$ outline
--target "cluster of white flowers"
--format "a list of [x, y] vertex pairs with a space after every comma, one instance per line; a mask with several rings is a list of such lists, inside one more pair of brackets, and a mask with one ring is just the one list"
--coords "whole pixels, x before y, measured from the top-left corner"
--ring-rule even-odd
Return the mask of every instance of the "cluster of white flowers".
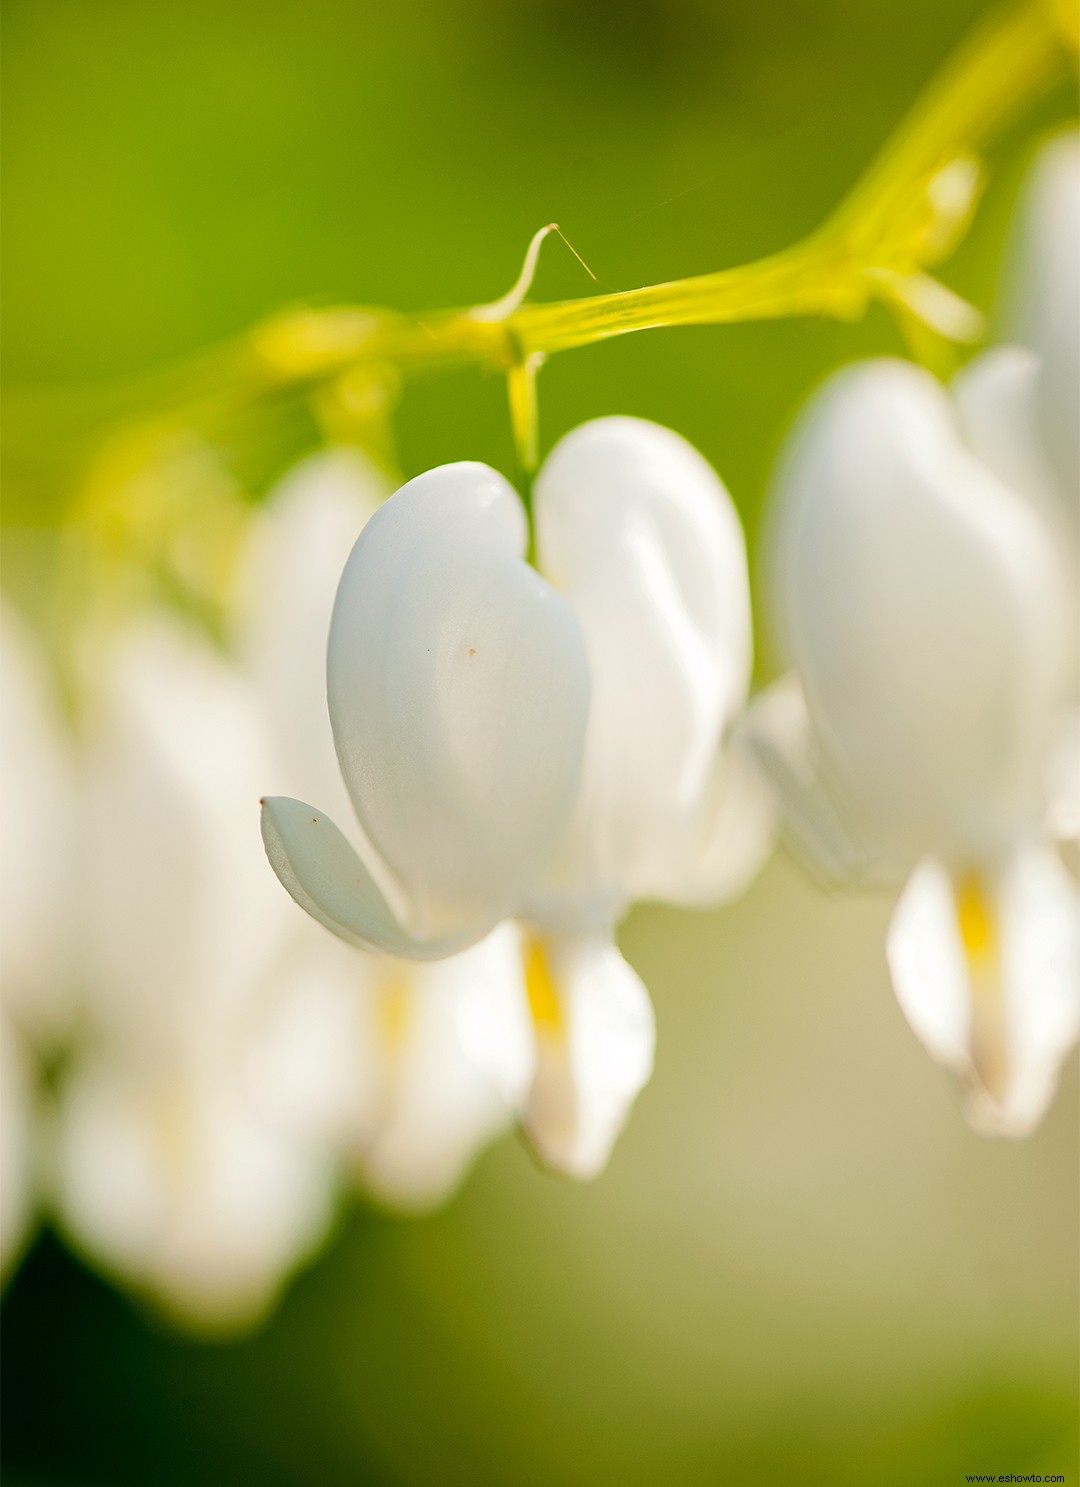
[[[0, 1244], [8, 1266], [42, 1210], [90, 1262], [184, 1321], [220, 1327], [256, 1318], [328, 1231], [345, 1174], [389, 1206], [421, 1209], [446, 1197], [482, 1144], [517, 1123], [545, 1165], [581, 1179], [600, 1173], [653, 1063], [655, 1028], [648, 993], [615, 944], [615, 928], [634, 900], [716, 905], [744, 889], [770, 852], [777, 806], [792, 837], [830, 878], [905, 881], [886, 947], [899, 1002], [927, 1048], [964, 1078], [972, 1121], [988, 1130], [1024, 1132], [1040, 1118], [1080, 1019], [1080, 907], [1057, 843], [1078, 833], [1077, 259], [1080, 171], [1074, 142], [1056, 145], [1039, 168], [1030, 221], [1026, 347], [990, 351], [947, 390], [907, 363], [874, 363], [846, 371], [811, 404], [778, 481], [771, 590], [794, 673], [748, 706], [753, 632], [744, 540], [734, 505], [712, 468], [675, 433], [634, 419], [606, 418], [574, 430], [547, 458], [526, 506], [502, 477], [482, 464], [447, 465], [411, 481], [386, 501], [360, 456], [333, 450], [297, 469], [254, 521], [225, 645], [162, 612], [81, 646], [78, 727], [65, 727], [29, 635], [3, 610], [4, 970]], [[280, 790], [262, 802], [266, 851], [298, 914], [254, 850], [257, 788]]]

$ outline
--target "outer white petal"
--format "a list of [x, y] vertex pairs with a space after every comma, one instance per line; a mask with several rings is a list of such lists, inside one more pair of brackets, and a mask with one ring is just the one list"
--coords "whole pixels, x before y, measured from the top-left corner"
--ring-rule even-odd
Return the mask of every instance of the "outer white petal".
[[1038, 416], [1048, 458], [1057, 477], [1075, 541], [1080, 530], [1080, 274], [1080, 135], [1072, 133], [1047, 145], [1036, 162], [1024, 213], [1019, 311], [1015, 317], [1020, 338], [1039, 353], [1041, 361], [1037, 393]]
[[5, 1282], [22, 1253], [30, 1228], [34, 1205], [31, 1151], [33, 1140], [33, 1109], [32, 1076], [17, 1034], [7, 1018], [0, 1016], [0, 1282]]
[[1038, 394], [1041, 367], [1038, 356], [1025, 346], [1000, 346], [986, 352], [971, 362], [951, 383], [961, 435], [975, 456], [1005, 485], [1030, 500], [1060, 539], [1062, 550], [1070, 548], [1076, 536], [1069, 528], [1052, 473], [1048, 466], [1039, 423]]
[[87, 1062], [65, 1089], [58, 1130], [57, 1168], [60, 1214], [67, 1236], [87, 1256], [191, 1326], [217, 1329], [250, 1326], [272, 1303], [286, 1275], [325, 1234], [332, 1213], [333, 1179], [326, 1163], [315, 1151], [294, 1142], [255, 1113], [227, 1082], [190, 1068], [176, 1070], [172, 1079], [148, 1080], [142, 1073], [107, 1062]]
[[348, 820], [347, 798], [333, 744], [326, 702], [326, 654], [335, 591], [355, 540], [386, 494], [377, 474], [358, 451], [342, 448], [321, 452], [300, 463], [271, 494], [254, 528], [243, 563], [235, 640], [241, 663], [260, 697], [280, 761], [279, 773], [262, 783], [270, 792], [307, 794], [320, 801], [325, 809]]
[[930, 376], [904, 363], [876, 362], [853, 368], [834, 379], [811, 406], [789, 450], [780, 483], [775, 578], [783, 629], [795, 658], [818, 737], [865, 833], [886, 857], [912, 857], [928, 850], [980, 853], [1000, 844], [1040, 815], [1039, 786], [1050, 713], [1065, 689], [1067, 665], [1064, 583], [1051, 541], [1032, 509], [974, 460], [958, 439], [946, 394]]
[[978, 944], [963, 929], [963, 883], [932, 858], [920, 863], [905, 889], [890, 924], [887, 951], [894, 988], [906, 1017], [930, 1054], [957, 1074], [965, 1084], [967, 1117], [976, 1128], [991, 1135], [1024, 1136], [1040, 1122], [1055, 1090], [1059, 1066], [1080, 1031], [1080, 898], [1075, 885], [1050, 849], [1023, 849], [998, 870], [989, 869], [983, 879], [985, 899], [976, 912], [987, 921], [978, 925]]
[[404, 486], [371, 520], [352, 551], [337, 594], [329, 644], [328, 697], [337, 751], [361, 826], [400, 881], [412, 911], [409, 928], [418, 939], [436, 939], [465, 927], [474, 940], [513, 910], [546, 865], [564, 830], [578, 792], [589, 686], [581, 629], [569, 605], [523, 559], [526, 527], [518, 498], [502, 477], [482, 465], [462, 464], [435, 469]]
[[4, 849], [0, 859], [0, 941], [3, 947], [4, 1006], [35, 1042], [49, 1043], [64, 1031], [71, 1018], [74, 1000], [71, 975], [72, 925], [73, 808], [70, 752], [41, 656], [27, 627], [6, 602], [0, 602], [0, 782], [4, 813]]
[[382, 1092], [368, 1118], [354, 1126], [351, 1143], [363, 1182], [384, 1202], [407, 1209], [426, 1208], [447, 1198], [480, 1148], [509, 1126], [532, 1078], [535, 1061], [518, 935], [514, 926], [506, 923], [473, 949], [428, 967], [382, 960], [375, 969], [375, 984], [365, 1002], [368, 1035], [379, 1044]]
[[292, 916], [255, 848], [258, 782], [271, 765], [258, 710], [241, 680], [206, 644], [179, 624], [157, 619], [133, 630], [95, 657], [93, 707], [87, 722], [80, 793], [84, 858], [80, 877], [83, 947], [81, 971], [97, 1024], [126, 1045], [157, 1049], [177, 1038], [189, 1047], [204, 1046], [235, 1025], [262, 990]]
[[598, 907], [594, 920], [610, 919], [614, 906], [626, 898], [698, 896], [687, 867], [702, 834], [718, 752], [727, 726], [746, 698], [752, 662], [750, 603], [744, 540], [736, 510], [716, 473], [692, 447], [670, 430], [633, 418], [607, 418], [585, 424], [560, 441], [543, 466], [535, 485], [538, 549], [542, 570], [573, 605], [585, 632], [593, 685], [582, 796], [568, 861], [561, 865], [559, 884], [571, 898], [591, 893]]
[[527, 982], [537, 1041], [537, 1071], [523, 1111], [524, 1127], [539, 1157], [550, 1167], [584, 1181], [602, 1172], [634, 1101], [652, 1073], [655, 1042], [655, 1018], [645, 986], [607, 936], [591, 934], [536, 938], [527, 952]]
[[1074, 696], [1080, 689], [1080, 530], [1062, 495], [1048, 463], [1039, 420], [1040, 362], [1034, 353], [1022, 347], [1000, 347], [977, 357], [951, 385], [963, 435], [975, 455], [1004, 483], [1029, 500], [1045, 522], [1053, 540], [1066, 582], [1069, 609], [1066, 622], [1073, 641], [1070, 663]]
[[411, 935], [403, 926], [387, 894], [336, 825], [313, 806], [284, 797], [269, 797], [262, 802], [262, 834], [267, 856], [280, 881], [301, 908], [344, 941], [359, 948], [417, 960], [437, 960], [475, 943], [479, 932], [474, 925], [438, 937], [420, 938]]

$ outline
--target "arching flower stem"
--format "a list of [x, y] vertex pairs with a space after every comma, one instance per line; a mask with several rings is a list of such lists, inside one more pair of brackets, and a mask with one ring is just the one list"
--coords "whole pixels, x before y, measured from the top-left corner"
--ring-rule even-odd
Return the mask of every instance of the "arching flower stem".
[[896, 276], [915, 276], [950, 252], [967, 226], [979, 184], [971, 155], [1060, 73], [1069, 43], [1049, 4], [1026, 0], [993, 13], [946, 63], [857, 184], [821, 228], [793, 247], [746, 265], [662, 284], [556, 303], [489, 306], [414, 316], [350, 308], [306, 311], [279, 317], [256, 329], [252, 344], [272, 377], [319, 379], [355, 362], [385, 361], [411, 373], [470, 363], [509, 370], [523, 361], [645, 329], [823, 314], [846, 320], [859, 317], [873, 297], [895, 302]]

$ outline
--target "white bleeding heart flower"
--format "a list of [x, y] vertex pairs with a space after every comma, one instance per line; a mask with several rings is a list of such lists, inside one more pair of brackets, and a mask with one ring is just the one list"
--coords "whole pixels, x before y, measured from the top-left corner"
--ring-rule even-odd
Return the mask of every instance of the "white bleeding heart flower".
[[948, 395], [929, 375], [902, 363], [878, 362], [839, 373], [808, 409], [790, 445], [777, 490], [775, 582], [782, 631], [798, 676], [766, 694], [756, 714], [756, 746], [779, 787], [792, 835], [828, 875], [908, 881], [890, 925], [887, 950], [894, 988], [911, 1025], [933, 1055], [960, 1073], [967, 1087], [969, 1116], [980, 1129], [1023, 1135], [1040, 1118], [1052, 1095], [1058, 1068], [1080, 1025], [1080, 903], [1046, 831], [1046, 763], [1069, 687], [1068, 586], [1051, 534], [1031, 501], [1006, 485], [966, 447]]
[[524, 920], [531, 985], [546, 987], [537, 1024], [537, 1075], [523, 1111], [526, 1126], [544, 1158], [580, 1177], [599, 1171], [637, 1092], [651, 1072], [654, 1026], [648, 995], [610, 943], [614, 924], [635, 896], [690, 901], [735, 890], [759, 864], [769, 840], [766, 813], [743, 768], [721, 752], [726, 730], [745, 697], [752, 655], [743, 537], [726, 491], [708, 465], [676, 435], [640, 421], [608, 418], [579, 428], [555, 449], [535, 483], [537, 567], [526, 562], [527, 525], [519, 497], [500, 475], [476, 463], [441, 467], [408, 483], [368, 524], [348, 560], [335, 601], [327, 670], [329, 710], [340, 766], [361, 832], [355, 847], [321, 808], [277, 796], [264, 802], [263, 834], [271, 864], [299, 904], [342, 939], [412, 960], [439, 959], [478, 941], [507, 917]]
[[[505, 924], [472, 948], [432, 965], [364, 953], [325, 934], [310, 918], [289, 913], [290, 933], [271, 1013], [257, 1038], [247, 1078], [263, 1104], [344, 1150], [362, 1183], [382, 1201], [400, 1208], [423, 1209], [447, 1198], [480, 1148], [507, 1128], [531, 1080], [534, 1058], [517, 932]], [[279, 485], [249, 546], [234, 641], [245, 671], [254, 680], [275, 746], [278, 789], [315, 784], [320, 801], [342, 816], [350, 811], [325, 709], [325, 658], [335, 586], [357, 533], [378, 508], [382, 492], [366, 461], [351, 450], [334, 450], [309, 458]]]

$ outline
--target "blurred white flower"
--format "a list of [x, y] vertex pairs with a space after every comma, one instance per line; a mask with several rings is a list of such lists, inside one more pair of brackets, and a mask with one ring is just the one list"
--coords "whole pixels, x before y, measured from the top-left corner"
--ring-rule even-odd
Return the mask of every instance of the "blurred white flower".
[[55, 1164], [58, 1212], [67, 1236], [89, 1259], [192, 1324], [216, 1327], [247, 1324], [271, 1303], [285, 1273], [323, 1237], [332, 1214], [334, 1186], [331, 1155], [258, 1107], [241, 1088], [244, 1062], [278, 971], [278, 957], [289, 926], [243, 843], [255, 824], [249, 772], [272, 764], [254, 697], [234, 669], [184, 626], [161, 615], [137, 624], [88, 654], [87, 712], [80, 754], [80, 891], [82, 1040], [57, 1097]]
[[1080, 1024], [1080, 903], [1047, 830], [1046, 765], [1069, 689], [1068, 583], [1050, 532], [1033, 503], [1004, 483], [965, 446], [948, 395], [929, 375], [903, 363], [867, 363], [835, 377], [806, 412], [785, 458], [777, 493], [775, 593], [784, 638], [799, 675], [767, 693], [758, 706], [755, 728], [760, 753], [779, 784], [791, 833], [824, 872], [845, 878], [907, 879], [888, 934], [888, 960], [899, 1004], [929, 1051], [964, 1079], [969, 1117], [979, 1129], [1017, 1135], [1032, 1129], [1052, 1096], [1058, 1067]]
[[768, 842], [766, 811], [741, 769], [721, 750], [727, 726], [745, 698], [752, 656], [743, 536], [727, 493], [707, 464], [674, 433], [632, 419], [608, 419], [584, 426], [560, 444], [535, 482], [537, 570], [524, 561], [528, 530], [515, 491], [496, 472], [475, 463], [441, 467], [407, 484], [373, 519], [352, 551], [337, 593], [328, 656], [328, 706], [342, 773], [363, 835], [358, 852], [320, 807], [277, 796], [264, 803], [263, 834], [275, 871], [302, 907], [346, 941], [415, 960], [440, 959], [481, 939], [507, 917], [522, 919], [538, 1069], [523, 1115], [537, 1150], [551, 1164], [582, 1177], [600, 1171], [634, 1097], [651, 1072], [654, 1029], [647, 993], [611, 943], [614, 924], [635, 896], [693, 901], [735, 890], [759, 864]]
[[[444, 1200], [460, 1181], [477, 1152], [509, 1126], [533, 1074], [534, 1058], [516, 930], [507, 923], [469, 950], [429, 966], [345, 948], [349, 973], [343, 977], [340, 955], [320, 974], [317, 947], [304, 946], [304, 977], [291, 978], [254, 1048], [246, 1070], [247, 1087], [263, 1107], [277, 1109], [292, 1127], [318, 1134], [341, 1150], [364, 1187], [382, 1202], [397, 1209], [423, 1211]], [[343, 949], [317, 930], [324, 951]]]

